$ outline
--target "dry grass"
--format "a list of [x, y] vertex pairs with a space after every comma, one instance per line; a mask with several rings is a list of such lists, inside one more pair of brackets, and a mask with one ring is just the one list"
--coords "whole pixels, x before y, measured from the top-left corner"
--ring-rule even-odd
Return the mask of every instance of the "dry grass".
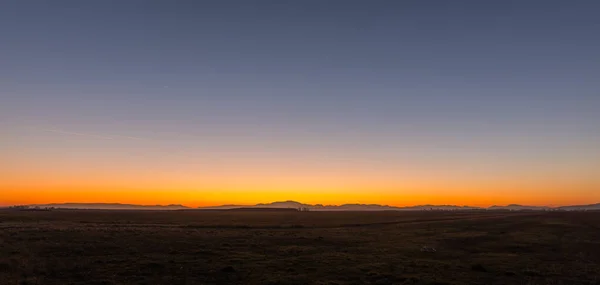
[[[0, 284], [531, 284], [600, 284], [600, 213], [410, 212], [211, 212], [188, 211], [166, 212], [138, 211], [66, 211], [32, 212], [0, 211]], [[422, 245], [435, 247], [437, 252], [421, 252]]]

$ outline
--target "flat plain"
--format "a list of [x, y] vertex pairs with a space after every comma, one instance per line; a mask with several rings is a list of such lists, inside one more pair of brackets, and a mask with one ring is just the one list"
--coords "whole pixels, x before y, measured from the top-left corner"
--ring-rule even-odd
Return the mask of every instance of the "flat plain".
[[[107, 211], [75, 210], [33, 211], [1, 210], [0, 215], [0, 284], [275, 284], [600, 284], [600, 212], [499, 212], [492, 211], [334, 212], [256, 211]], [[423, 247], [435, 248], [435, 252], [424, 251]]]

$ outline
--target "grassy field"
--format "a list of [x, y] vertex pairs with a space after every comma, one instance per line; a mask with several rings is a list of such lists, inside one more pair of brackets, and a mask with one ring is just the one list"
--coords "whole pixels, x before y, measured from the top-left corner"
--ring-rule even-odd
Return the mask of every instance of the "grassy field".
[[[226, 212], [176, 211], [172, 212], [146, 211], [0, 211], [0, 284], [309, 284], [600, 284], [600, 212], [314, 212]], [[422, 252], [422, 246], [434, 247], [437, 252]]]

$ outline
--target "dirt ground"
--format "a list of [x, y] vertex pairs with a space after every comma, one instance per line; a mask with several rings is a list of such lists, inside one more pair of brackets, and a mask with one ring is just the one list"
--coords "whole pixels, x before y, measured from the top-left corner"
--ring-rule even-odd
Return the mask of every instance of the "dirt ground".
[[[16, 211], [2, 210], [0, 214], [0, 284], [298, 284], [589, 284], [600, 284], [600, 212], [496, 212], [490, 211], [460, 212], [307, 212], [273, 211], [87, 211], [71, 210], [37, 211]], [[424, 246], [434, 248], [434, 252], [421, 250]]]

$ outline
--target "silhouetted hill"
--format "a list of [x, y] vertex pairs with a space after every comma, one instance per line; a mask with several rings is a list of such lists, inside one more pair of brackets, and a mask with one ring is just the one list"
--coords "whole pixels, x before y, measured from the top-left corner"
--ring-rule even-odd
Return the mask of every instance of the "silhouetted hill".
[[424, 205], [405, 207], [400, 207], [375, 204], [345, 204], [339, 205], [305, 204], [295, 201], [291, 201], [280, 201], [269, 203], [260, 203], [253, 206], [243, 205], [229, 205], [206, 207], [200, 207], [199, 209], [209, 210], [210, 209], [224, 209], [247, 208], [257, 207], [260, 208], [289, 208], [298, 209], [303, 208], [308, 209], [311, 211], [390, 211], [413, 210], [469, 210], [482, 209], [477, 207], [448, 205]]
[[304, 208], [313, 211], [420, 211], [431, 210], [444, 211], [479, 210], [500, 210], [521, 211], [534, 210], [538, 211], [555, 210], [567, 210], [571, 211], [590, 210], [600, 210], [600, 204], [565, 206], [561, 207], [533, 206], [529, 206], [514, 204], [503, 206], [495, 205], [487, 208], [468, 206], [446, 205], [421, 205], [401, 207], [375, 204], [349, 204], [337, 205], [305, 204], [295, 201], [280, 201], [269, 203], [260, 203], [253, 206], [243, 205], [229, 205], [206, 207], [201, 207], [198, 209], [220, 209], [251, 208], [255, 207], [262, 208], [290, 208], [297, 209]]
[[399, 209], [404, 210], [481, 210], [486, 208], [468, 206], [446, 205], [418, 205], [416, 206], [412, 206], [402, 207]]
[[299, 202], [293, 201], [287, 200], [289, 201], [281, 201], [264, 204], [265, 203], [260, 203], [255, 205], [254, 207], [271, 208], [295, 208], [311, 206], [313, 205], [303, 204]]
[[509, 204], [511, 205], [504, 206], [500, 206], [494, 205], [488, 208], [488, 210], [513, 210], [511, 211], [520, 210], [547, 210], [551, 209], [550, 207], [542, 206], [529, 206], [514, 204]]
[[253, 207], [244, 207], [240, 208], [226, 209], [224, 211], [269, 211], [275, 211], [279, 212], [298, 211], [294, 208], [271, 208]]
[[567, 206], [559, 207], [558, 209], [567, 211], [571, 211], [596, 210], [600, 210], [600, 203], [596, 203], [598, 204], [583, 205], [571, 206]]

